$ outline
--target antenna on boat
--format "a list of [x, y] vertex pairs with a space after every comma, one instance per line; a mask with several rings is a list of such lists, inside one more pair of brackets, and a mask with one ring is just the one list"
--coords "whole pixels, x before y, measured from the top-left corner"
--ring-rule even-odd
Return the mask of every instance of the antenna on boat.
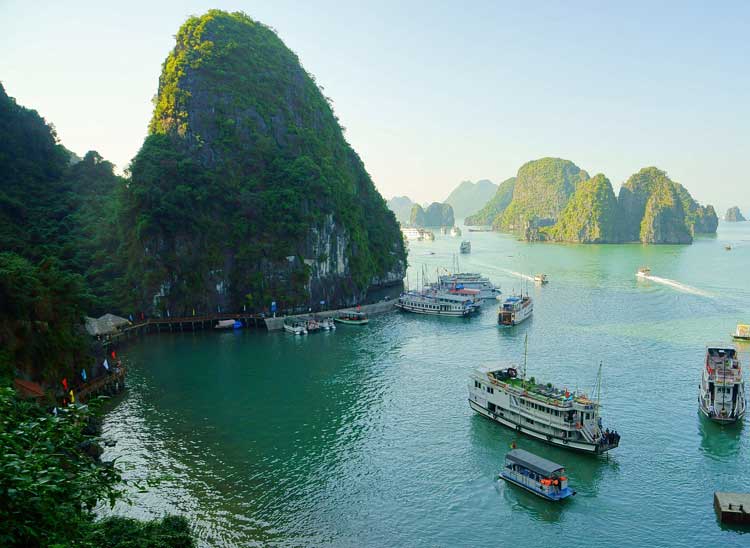
[[602, 369], [602, 363], [600, 360], [597, 377], [596, 396], [596, 412], [598, 416], [599, 404], [600, 406], [601, 391]]
[[524, 360], [522, 372], [522, 381], [525, 385], [525, 380], [527, 364], [528, 341], [528, 333], [525, 334], [524, 356]]

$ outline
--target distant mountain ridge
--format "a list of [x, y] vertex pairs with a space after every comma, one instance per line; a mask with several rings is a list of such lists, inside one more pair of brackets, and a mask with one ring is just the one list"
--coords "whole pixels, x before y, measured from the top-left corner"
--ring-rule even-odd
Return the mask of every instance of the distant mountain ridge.
[[413, 204], [408, 225], [415, 227], [452, 227], [455, 223], [455, 219], [453, 209], [449, 204], [434, 202], [425, 209], [419, 204]]
[[491, 225], [495, 230], [516, 233], [524, 239], [589, 243], [613, 243], [630, 242], [687, 244], [692, 242], [694, 234], [715, 234], [718, 224], [718, 218], [712, 205], [703, 206], [696, 202], [685, 187], [669, 178], [665, 172], [655, 167], [645, 167], [625, 181], [616, 199], [611, 182], [602, 173], [591, 179], [587, 173], [568, 160], [556, 158], [543, 158], [524, 164], [519, 170], [516, 178], [505, 181], [498, 189], [495, 196], [480, 212], [465, 219], [466, 224]]
[[457, 218], [463, 218], [477, 211], [481, 208], [493, 197], [497, 190], [498, 185], [487, 179], [482, 179], [475, 183], [469, 180], [463, 181], [454, 189], [444, 201], [444, 203], [451, 205]]
[[399, 222], [403, 225], [408, 224], [414, 202], [408, 196], [395, 196], [388, 200], [386, 205], [394, 214]]

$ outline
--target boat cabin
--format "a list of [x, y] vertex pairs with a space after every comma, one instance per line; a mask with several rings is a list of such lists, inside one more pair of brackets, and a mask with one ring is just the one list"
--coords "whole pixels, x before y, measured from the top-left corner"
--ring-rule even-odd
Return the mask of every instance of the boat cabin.
[[576, 493], [568, 486], [568, 482], [563, 465], [558, 464], [529, 452], [521, 449], [513, 449], [505, 456], [505, 466], [501, 474], [502, 478], [526, 489], [543, 498], [550, 500], [562, 500]]

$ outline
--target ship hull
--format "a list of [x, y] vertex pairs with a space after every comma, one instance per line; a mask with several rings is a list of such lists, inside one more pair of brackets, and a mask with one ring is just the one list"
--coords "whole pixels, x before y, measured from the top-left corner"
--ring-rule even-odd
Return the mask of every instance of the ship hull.
[[428, 315], [434, 315], [456, 317], [461, 317], [470, 315], [472, 311], [470, 310], [438, 310], [424, 309], [420, 307], [414, 307], [407, 304], [398, 303], [394, 306], [406, 312]]
[[552, 445], [585, 453], [596, 454], [605, 452], [609, 449], [603, 449], [599, 445], [582, 441], [559, 438], [532, 429], [527, 426], [523, 426], [491, 412], [474, 401], [469, 399], [470, 406], [474, 411], [487, 418], [514, 430], [518, 432]]

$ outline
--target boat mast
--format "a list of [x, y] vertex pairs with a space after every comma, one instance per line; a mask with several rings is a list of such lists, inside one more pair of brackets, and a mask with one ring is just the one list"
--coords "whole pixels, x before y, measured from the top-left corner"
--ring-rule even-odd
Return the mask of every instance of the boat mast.
[[598, 419], [599, 412], [601, 393], [602, 368], [602, 362], [600, 361], [597, 377], [596, 398], [596, 404], [595, 415]]
[[526, 333], [525, 336], [524, 360], [522, 371], [522, 383], [525, 387], [525, 382], [527, 363], [528, 340], [528, 333]]

